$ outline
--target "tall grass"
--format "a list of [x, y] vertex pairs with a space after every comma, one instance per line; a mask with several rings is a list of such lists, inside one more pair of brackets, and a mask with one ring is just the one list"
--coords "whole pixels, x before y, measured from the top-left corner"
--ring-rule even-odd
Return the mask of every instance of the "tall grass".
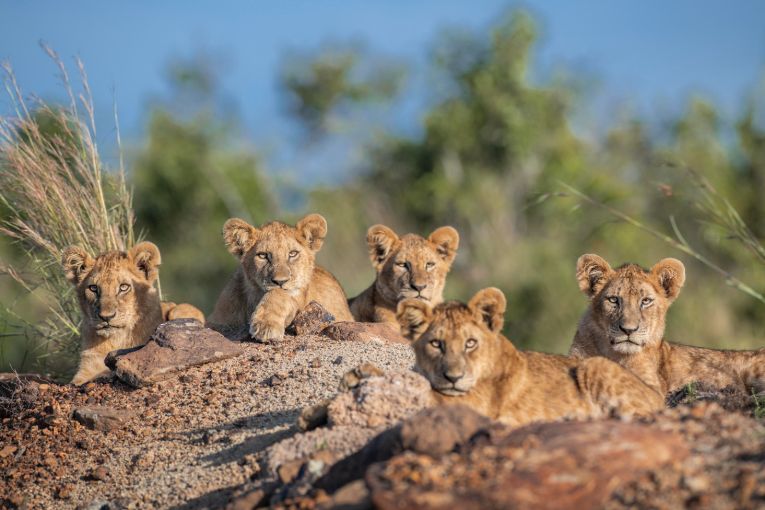
[[11, 306], [6, 306], [4, 312], [16, 326], [13, 333], [30, 339], [35, 357], [44, 367], [46, 358], [54, 354], [73, 357], [79, 345], [78, 328], [80, 313], [72, 286], [65, 280], [60, 264], [61, 250], [70, 245], [80, 245], [95, 254], [108, 250], [129, 248], [134, 243], [132, 197], [127, 187], [122, 162], [116, 172], [107, 172], [98, 153], [92, 96], [83, 64], [77, 59], [80, 92], [76, 92], [63, 62], [52, 49], [43, 47], [58, 68], [63, 86], [69, 99], [68, 105], [54, 107], [39, 99], [28, 99], [23, 95], [10, 65], [3, 63], [4, 83], [14, 114], [0, 118], [0, 207], [5, 209], [0, 225], [0, 233], [14, 241], [23, 249], [25, 271], [0, 262], [0, 273], [10, 276], [28, 292], [43, 295], [48, 315], [35, 323], [23, 319]]
[[[681, 168], [685, 171], [691, 184], [697, 192], [697, 198], [693, 203], [702, 213], [701, 221], [715, 226], [723, 231], [728, 239], [736, 240], [749, 251], [759, 263], [765, 264], [765, 249], [728, 199], [721, 194], [702, 174], [689, 167], [667, 163], [668, 166]], [[726, 284], [738, 290], [765, 305], [765, 295], [735, 276], [728, 270], [715, 263], [690, 244], [680, 231], [673, 216], [669, 218], [675, 237], [666, 234], [627, 214], [596, 199], [565, 183], [560, 182], [567, 192], [563, 195], [569, 194], [589, 204], [604, 210], [615, 217], [654, 236], [674, 248], [692, 257], [725, 279]]]

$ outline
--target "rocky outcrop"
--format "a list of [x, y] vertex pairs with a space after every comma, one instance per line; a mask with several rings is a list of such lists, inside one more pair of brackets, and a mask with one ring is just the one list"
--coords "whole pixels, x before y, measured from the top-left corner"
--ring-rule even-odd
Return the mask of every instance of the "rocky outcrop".
[[[510, 432], [503, 427], [495, 427], [477, 433], [468, 441], [449, 449], [462, 438], [447, 436], [441, 445], [432, 437], [441, 435], [441, 427], [434, 421], [421, 421], [418, 425], [422, 433], [407, 450], [384, 463], [372, 465], [367, 471], [365, 478], [373, 505], [381, 509], [518, 508], [600, 508], [614, 490], [645, 472], [683, 461], [689, 454], [689, 447], [679, 434], [659, 430], [643, 424], [614, 421], [548, 423], [530, 426]], [[425, 441], [425, 452], [418, 451], [418, 441]], [[428, 427], [437, 434], [426, 434]], [[442, 455], [453, 450], [456, 454]]]
[[180, 371], [196, 366], [233, 357], [243, 353], [244, 349], [241, 345], [227, 339], [219, 333], [204, 327], [198, 321], [191, 319], [178, 319], [161, 324], [146, 345], [136, 349], [112, 351], [104, 361], [120, 380], [136, 388], [149, 385], [168, 378]]

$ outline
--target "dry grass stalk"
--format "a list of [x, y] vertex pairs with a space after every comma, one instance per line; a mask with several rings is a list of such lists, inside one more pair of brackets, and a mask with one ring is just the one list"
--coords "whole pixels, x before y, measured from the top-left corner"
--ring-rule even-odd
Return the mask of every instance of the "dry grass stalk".
[[[31, 330], [41, 339], [35, 356], [42, 357], [55, 353], [76, 352], [78, 345], [79, 310], [70, 284], [64, 279], [60, 265], [60, 253], [68, 245], [80, 245], [95, 254], [108, 250], [129, 248], [134, 242], [132, 200], [122, 165], [116, 173], [107, 173], [99, 156], [96, 137], [93, 103], [83, 66], [77, 61], [83, 93], [76, 94], [70, 82], [65, 65], [50, 48], [43, 47], [60, 70], [63, 84], [70, 101], [66, 107], [55, 107], [39, 100], [28, 101], [23, 96], [10, 65], [3, 64], [5, 87], [16, 114], [0, 118], [0, 202], [6, 213], [0, 224], [0, 233], [19, 243], [27, 255], [28, 268], [25, 273], [5, 264], [0, 264], [0, 273], [10, 276], [30, 292], [41, 289], [46, 298], [49, 311], [48, 317], [36, 324], [26, 323], [24, 329]], [[6, 307], [7, 316], [22, 321], [11, 307]]]
[[[725, 278], [726, 284], [765, 304], [765, 296], [747, 284], [736, 277], [729, 271], [716, 264], [692, 247], [679, 231], [673, 217], [669, 217], [676, 239], [647, 225], [633, 217], [594, 198], [565, 183], [560, 182], [567, 192], [583, 201], [606, 211], [610, 214], [652, 235], [678, 250], [694, 258]], [[711, 217], [717, 225], [731, 232], [733, 237], [741, 242], [760, 258], [762, 247], [748, 228], [730, 203], [725, 199], [705, 180], [698, 173], [690, 172], [701, 189], [703, 201], [701, 206]]]

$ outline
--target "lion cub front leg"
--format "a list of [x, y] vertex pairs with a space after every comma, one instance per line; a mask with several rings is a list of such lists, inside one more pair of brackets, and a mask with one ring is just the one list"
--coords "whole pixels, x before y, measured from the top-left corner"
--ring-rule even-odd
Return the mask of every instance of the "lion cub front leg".
[[582, 360], [576, 369], [576, 377], [579, 387], [604, 414], [614, 414], [618, 416], [646, 416], [665, 407], [664, 399], [659, 393], [647, 385], [631, 372], [623, 368], [614, 362], [602, 357], [593, 357]]
[[103, 376], [110, 376], [112, 373], [104, 363], [105, 354], [94, 350], [84, 350], [81, 355], [81, 358], [78, 370], [72, 379], [71, 384], [76, 385], [81, 385]]
[[251, 337], [258, 341], [266, 343], [282, 340], [285, 329], [292, 321], [300, 308], [294, 297], [282, 289], [274, 289], [265, 293], [251, 316], [249, 329]]

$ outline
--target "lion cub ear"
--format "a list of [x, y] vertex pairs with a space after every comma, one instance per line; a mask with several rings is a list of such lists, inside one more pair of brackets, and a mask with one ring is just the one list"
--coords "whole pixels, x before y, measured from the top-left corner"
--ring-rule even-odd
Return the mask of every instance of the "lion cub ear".
[[367, 243], [370, 258], [375, 269], [379, 270], [383, 265], [390, 255], [395, 244], [399, 239], [398, 235], [391, 229], [381, 224], [377, 224], [369, 228], [367, 232]]
[[254, 245], [257, 229], [242, 219], [236, 218], [232, 218], [227, 220], [223, 227], [223, 233], [224, 243], [230, 253], [239, 258], [240, 258]]
[[129, 255], [136, 266], [144, 275], [147, 280], [152, 283], [158, 278], [158, 269], [161, 263], [161, 257], [158, 247], [153, 243], [145, 241], [139, 243], [129, 250]]
[[501, 330], [504, 324], [504, 316], [506, 309], [507, 302], [505, 297], [501, 290], [494, 287], [490, 287], [479, 291], [472, 297], [468, 304], [468, 308], [476, 314], [489, 328], [492, 332], [497, 333]]
[[319, 214], [309, 214], [296, 223], [296, 230], [312, 251], [317, 252], [322, 246], [327, 233], [328, 228], [326, 219]]
[[397, 306], [396, 318], [401, 328], [401, 332], [404, 337], [414, 341], [418, 339], [427, 329], [432, 318], [432, 307], [427, 303], [419, 299], [411, 298], [400, 301]]
[[666, 258], [661, 260], [651, 268], [651, 273], [656, 276], [668, 299], [672, 302], [678, 296], [685, 282], [685, 269], [682, 262], [673, 258]]
[[456, 229], [450, 226], [445, 226], [439, 228], [432, 232], [428, 238], [430, 242], [436, 245], [437, 252], [446, 263], [450, 265], [456, 256], [456, 253], [459, 246], [459, 235]]
[[65, 275], [68, 281], [75, 285], [79, 284], [87, 275], [93, 267], [95, 260], [82, 248], [78, 246], [69, 246], [62, 253], [61, 263], [63, 267]]
[[577, 264], [576, 275], [580, 290], [585, 293], [588, 297], [594, 297], [605, 285], [608, 278], [613, 272], [612, 268], [605, 259], [595, 254], [585, 254], [578, 258]]

